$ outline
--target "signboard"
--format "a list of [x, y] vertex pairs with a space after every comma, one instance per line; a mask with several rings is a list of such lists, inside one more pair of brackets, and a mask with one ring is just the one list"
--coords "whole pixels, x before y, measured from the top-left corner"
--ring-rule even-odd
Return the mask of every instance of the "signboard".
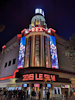
[[18, 67], [16, 68], [23, 68], [24, 62], [25, 50], [26, 41], [26, 37], [24, 35], [21, 39], [20, 44], [19, 54], [18, 63]]
[[34, 84], [34, 87], [40, 87], [40, 85], [38, 84]]
[[52, 68], [58, 69], [58, 67], [59, 69], [58, 64], [57, 51], [56, 45], [56, 41], [54, 36], [50, 36], [50, 48], [51, 60]]
[[55, 75], [44, 74], [38, 73], [35, 73], [31, 74], [27, 74], [23, 75], [23, 77], [22, 81], [44, 81], [44, 77], [45, 79], [46, 77], [47, 81], [56, 81]]

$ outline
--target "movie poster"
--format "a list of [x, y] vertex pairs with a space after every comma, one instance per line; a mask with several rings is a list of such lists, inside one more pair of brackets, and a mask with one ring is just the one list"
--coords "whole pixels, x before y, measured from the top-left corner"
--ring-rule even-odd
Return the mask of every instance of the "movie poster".
[[57, 54], [56, 41], [54, 36], [50, 36], [50, 48], [51, 60], [52, 68], [58, 69], [59, 68], [58, 65], [58, 59]]
[[24, 62], [25, 50], [26, 42], [26, 38], [27, 37], [23, 36], [20, 41], [20, 45], [19, 54], [18, 63], [18, 67], [16, 68], [23, 68]]

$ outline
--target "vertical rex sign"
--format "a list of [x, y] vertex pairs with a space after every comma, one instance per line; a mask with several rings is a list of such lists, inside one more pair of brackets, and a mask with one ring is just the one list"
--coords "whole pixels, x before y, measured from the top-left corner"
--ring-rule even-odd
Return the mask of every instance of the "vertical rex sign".
[[56, 40], [54, 36], [50, 36], [50, 50], [51, 58], [51, 62], [52, 68], [58, 69], [59, 67], [58, 66], [58, 62], [57, 51], [56, 44]]
[[23, 68], [24, 62], [25, 50], [26, 42], [26, 38], [27, 37], [23, 36], [20, 41], [20, 45], [19, 54], [18, 63], [18, 67], [16, 68]]

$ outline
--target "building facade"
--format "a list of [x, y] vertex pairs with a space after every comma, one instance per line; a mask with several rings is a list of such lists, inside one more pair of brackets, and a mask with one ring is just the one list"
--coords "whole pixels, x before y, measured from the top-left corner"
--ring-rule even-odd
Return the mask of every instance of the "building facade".
[[[75, 66], [72, 66], [70, 59], [68, 59], [68, 58], [65, 53], [66, 53], [66, 49], [69, 45], [69, 42], [63, 39], [56, 34], [54, 29], [50, 28], [48, 28], [46, 22], [45, 23], [44, 12], [41, 10], [43, 9], [36, 9], [36, 13], [34, 17], [32, 19], [28, 29], [25, 29], [21, 31], [21, 34], [19, 34], [7, 43], [5, 48], [3, 48], [2, 52], [0, 55], [0, 87], [7, 87], [5, 88], [14, 87], [20, 87], [24, 89], [26, 91], [28, 91], [28, 94], [31, 95], [31, 93], [34, 89], [34, 92], [35, 90], [37, 97], [40, 90], [41, 94], [41, 98], [45, 98], [48, 91], [50, 92], [50, 98], [57, 96], [60, 97], [62, 96], [62, 92], [65, 96], [65, 91], [67, 91], [69, 95], [70, 94], [70, 90], [72, 86], [74, 89], [75, 84], [74, 83], [72, 84], [71, 80], [72, 78], [74, 82], [75, 76], [75, 71], [71, 69]], [[18, 43], [17, 41], [18, 39]]]

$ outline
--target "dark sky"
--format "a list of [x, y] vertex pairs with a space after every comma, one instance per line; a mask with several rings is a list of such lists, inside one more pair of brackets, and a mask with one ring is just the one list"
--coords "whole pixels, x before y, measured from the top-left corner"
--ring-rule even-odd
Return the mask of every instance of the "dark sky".
[[57, 34], [64, 38], [68, 40], [71, 35], [72, 37], [72, 34], [75, 34], [75, 0], [0, 0], [0, 50], [2, 45], [7, 44], [5, 43], [11, 39], [11, 38], [20, 33], [21, 30], [25, 28], [28, 28], [32, 17], [34, 16], [34, 12], [35, 8], [41, 8], [43, 9], [45, 13], [45, 17], [48, 28], [50, 27], [55, 29]]

